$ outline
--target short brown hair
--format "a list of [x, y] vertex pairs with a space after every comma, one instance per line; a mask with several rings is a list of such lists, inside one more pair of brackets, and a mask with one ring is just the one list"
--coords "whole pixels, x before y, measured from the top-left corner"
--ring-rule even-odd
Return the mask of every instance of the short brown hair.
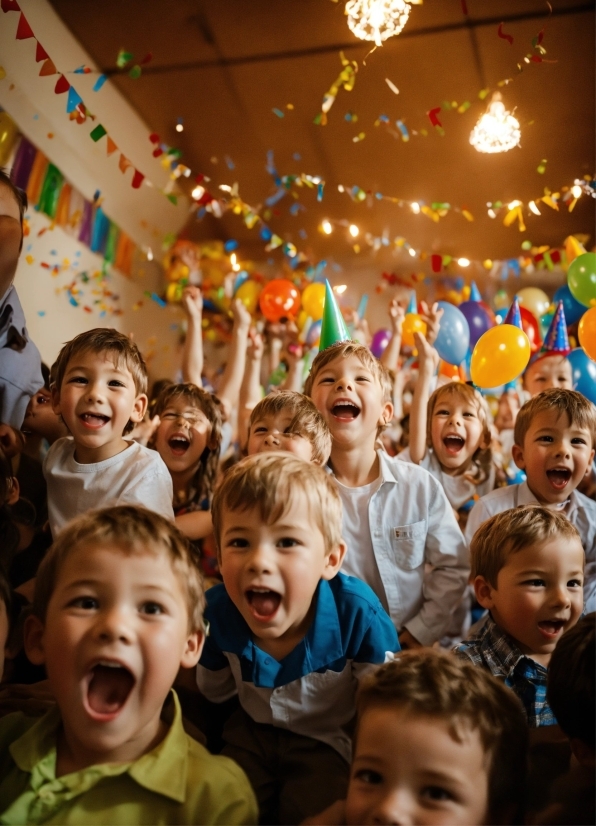
[[204, 631], [203, 616], [204, 604], [203, 585], [197, 556], [190, 543], [171, 521], [158, 514], [137, 506], [123, 505], [89, 512], [72, 521], [60, 534], [41, 563], [36, 577], [33, 612], [41, 621], [45, 621], [48, 606], [64, 563], [74, 549], [107, 542], [112, 550], [121, 550], [124, 554], [142, 553], [167, 554], [186, 598], [190, 631]]
[[514, 443], [523, 448], [525, 438], [533, 419], [539, 414], [546, 411], [558, 411], [559, 415], [567, 414], [571, 425], [588, 429], [591, 435], [593, 449], [596, 445], [596, 406], [583, 395], [577, 391], [560, 388], [550, 388], [539, 393], [522, 406], [517, 416], [514, 429]]
[[471, 577], [473, 581], [476, 576], [483, 576], [493, 588], [497, 587], [498, 572], [504, 567], [509, 556], [537, 543], [541, 543], [559, 535], [570, 538], [580, 538], [578, 531], [563, 514], [538, 505], [527, 505], [500, 512], [483, 523], [473, 536], [470, 547], [471, 559]]
[[310, 442], [312, 447], [312, 461], [317, 464], [322, 465], [328, 461], [331, 450], [331, 436], [327, 423], [308, 396], [294, 391], [284, 390], [277, 393], [270, 394], [262, 399], [252, 410], [248, 426], [250, 431], [257, 421], [267, 416], [275, 416], [282, 412], [288, 413], [292, 418], [288, 427], [288, 432], [301, 436]]
[[446, 721], [453, 739], [460, 740], [462, 730], [467, 727], [479, 733], [483, 748], [490, 761], [488, 772], [488, 812], [491, 823], [504, 822], [503, 817], [510, 807], [519, 809], [523, 801], [526, 769], [528, 729], [520, 702], [516, 695], [490, 674], [468, 662], [460, 661], [451, 654], [431, 649], [402, 652], [394, 661], [384, 664], [373, 674], [362, 681], [357, 697], [358, 724], [365, 710], [372, 706], [393, 707], [406, 710], [415, 715]]
[[344, 341], [333, 345], [318, 353], [313, 362], [308, 376], [305, 383], [304, 391], [307, 396], [312, 396], [312, 387], [318, 373], [330, 363], [341, 357], [346, 358], [354, 354], [360, 361], [373, 375], [379, 383], [382, 389], [384, 402], [392, 402], [392, 386], [391, 379], [387, 370], [378, 359], [373, 356], [369, 348], [356, 341]]
[[342, 540], [342, 510], [340, 497], [335, 482], [322, 467], [305, 461], [285, 452], [266, 452], [247, 457], [228, 471], [214, 495], [212, 513], [215, 540], [219, 553], [224, 509], [238, 511], [257, 507], [261, 518], [268, 525], [280, 519], [297, 491], [301, 491], [307, 499], [310, 511], [304, 514], [305, 523], [314, 523], [323, 535], [327, 552], [336, 547]]

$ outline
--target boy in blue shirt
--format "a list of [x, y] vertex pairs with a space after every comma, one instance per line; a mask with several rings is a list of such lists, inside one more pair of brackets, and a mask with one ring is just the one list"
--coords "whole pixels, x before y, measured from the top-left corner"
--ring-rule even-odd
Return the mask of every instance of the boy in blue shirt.
[[334, 482], [322, 468], [282, 452], [252, 455], [230, 470], [215, 495], [212, 510], [215, 536], [223, 584], [208, 590], [206, 615], [211, 630], [196, 673], [200, 690], [212, 702], [222, 702], [238, 693], [241, 708], [233, 715], [224, 728], [225, 754], [234, 758], [246, 771], [258, 797], [262, 823], [298, 823], [346, 794], [352, 743], [346, 728], [354, 716], [357, 680], [399, 650], [398, 635], [373, 590], [358, 580], [339, 573], [346, 548], [341, 536], [341, 504]]

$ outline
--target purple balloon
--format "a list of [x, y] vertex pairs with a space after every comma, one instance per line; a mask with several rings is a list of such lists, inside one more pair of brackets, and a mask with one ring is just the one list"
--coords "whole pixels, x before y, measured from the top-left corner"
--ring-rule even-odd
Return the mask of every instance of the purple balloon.
[[380, 358], [392, 337], [391, 331], [387, 329], [381, 328], [375, 332], [372, 338], [370, 349], [372, 353], [376, 358]]
[[487, 310], [478, 302], [468, 300], [459, 304], [459, 309], [466, 319], [470, 332], [470, 339], [469, 345], [472, 350], [479, 339], [486, 331], [494, 326], [494, 322]]

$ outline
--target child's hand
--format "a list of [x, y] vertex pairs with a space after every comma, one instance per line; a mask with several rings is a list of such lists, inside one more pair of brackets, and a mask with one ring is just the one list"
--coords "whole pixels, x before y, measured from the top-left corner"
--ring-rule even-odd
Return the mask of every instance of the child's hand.
[[202, 316], [203, 304], [203, 299], [201, 290], [195, 286], [189, 286], [184, 289], [182, 295], [182, 306], [186, 314], [191, 318], [200, 320]]
[[254, 361], [259, 361], [262, 359], [264, 350], [264, 344], [262, 335], [253, 327], [251, 327], [248, 334], [247, 352], [248, 358]]
[[244, 330], [248, 333], [252, 320], [251, 315], [244, 303], [239, 299], [234, 299], [231, 304], [231, 307], [235, 328]]
[[397, 299], [391, 299], [388, 310], [391, 322], [391, 327], [394, 334], [401, 336], [402, 332], [402, 327], [405, 316], [405, 309], [398, 303]]
[[424, 647], [417, 639], [413, 637], [407, 629], [405, 629], [399, 634], [399, 639], [400, 645], [402, 650], [409, 650], [416, 649]]
[[415, 344], [418, 354], [419, 369], [420, 373], [426, 373], [426, 375], [433, 375], [438, 366], [439, 358], [438, 354], [435, 349], [431, 346], [423, 334], [416, 332], [414, 335]]
[[160, 424], [160, 419], [158, 415], [156, 415], [151, 419], [145, 418], [144, 420], [136, 425], [130, 434], [130, 438], [136, 441], [145, 447], [149, 442]]
[[299, 340], [299, 332], [296, 325], [293, 321], [289, 321], [286, 330], [286, 349], [288, 356], [288, 360], [292, 363], [294, 363], [302, 358], [303, 354], [303, 347]]
[[422, 311], [421, 315], [427, 325], [426, 338], [430, 345], [434, 344], [438, 335], [440, 326], [440, 320], [444, 311], [438, 307], [438, 303], [435, 302], [429, 310], [428, 303], [421, 301], [421, 307]]

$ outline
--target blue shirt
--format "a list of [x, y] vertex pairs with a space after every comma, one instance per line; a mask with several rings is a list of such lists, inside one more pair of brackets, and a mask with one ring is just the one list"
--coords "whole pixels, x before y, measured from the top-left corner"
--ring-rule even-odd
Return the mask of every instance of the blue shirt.
[[249, 627], [229, 597], [223, 584], [208, 590], [205, 617], [210, 622], [210, 630], [197, 671], [197, 682], [202, 693], [212, 702], [221, 702], [238, 693], [241, 705], [256, 722], [269, 724], [320, 740], [332, 746], [349, 761], [351, 757], [351, 740], [342, 727], [354, 717], [356, 688], [360, 677], [388, 659], [400, 648], [395, 628], [376, 595], [364, 582], [340, 573], [330, 581], [321, 580], [314, 595], [316, 606], [314, 618], [306, 635], [286, 657], [279, 661], [256, 645]]

